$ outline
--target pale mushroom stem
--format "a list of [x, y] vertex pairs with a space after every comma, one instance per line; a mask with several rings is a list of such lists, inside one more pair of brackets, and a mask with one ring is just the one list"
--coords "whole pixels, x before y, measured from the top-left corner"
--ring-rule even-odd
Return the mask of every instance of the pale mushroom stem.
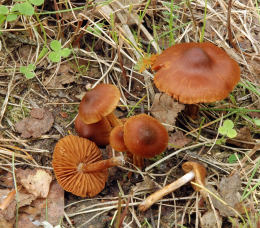
[[124, 162], [124, 160], [122, 156], [118, 156], [105, 160], [103, 160], [89, 164], [82, 164], [82, 168], [78, 167], [80, 169], [85, 173], [96, 172], [101, 171], [108, 168], [115, 166], [119, 166], [123, 164]]
[[164, 196], [172, 192], [189, 182], [194, 179], [195, 175], [196, 174], [192, 171], [190, 171], [183, 176], [172, 183], [155, 192], [145, 199], [139, 206], [139, 210], [141, 211], [145, 211], [152, 206], [155, 202], [159, 200]]
[[107, 119], [110, 123], [112, 127], [114, 127], [122, 125], [122, 123], [120, 119], [118, 119], [114, 113], [114, 112], [111, 113], [106, 116]]

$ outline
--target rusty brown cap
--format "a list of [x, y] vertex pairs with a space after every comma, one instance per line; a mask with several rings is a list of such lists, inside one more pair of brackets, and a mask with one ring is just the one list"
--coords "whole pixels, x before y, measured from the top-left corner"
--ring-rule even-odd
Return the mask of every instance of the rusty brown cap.
[[75, 195], [83, 197], [87, 196], [92, 197], [98, 194], [104, 188], [108, 175], [107, 168], [101, 171], [95, 172], [83, 172], [82, 168], [84, 164], [91, 164], [98, 161], [102, 160], [101, 152], [94, 142], [77, 136], [69, 135], [59, 140], [55, 147], [53, 155], [53, 159], [52, 164], [56, 178], [58, 182], [63, 188], [65, 190]]
[[124, 127], [124, 141], [128, 151], [135, 155], [145, 158], [150, 158], [163, 152], [166, 148], [168, 144], [168, 134], [166, 129], [159, 121], [152, 117], [145, 114], [140, 114], [135, 116], [131, 117], [125, 122]]
[[154, 79], [154, 83], [159, 90], [166, 93], [182, 103], [188, 104], [214, 102], [226, 98], [233, 89], [240, 79], [240, 69], [238, 63], [229, 57], [225, 51], [211, 43], [207, 42], [203, 43], [187, 43], [177, 44], [163, 51], [156, 59], [151, 68], [156, 71]]
[[118, 126], [114, 128], [113, 129], [110, 134], [110, 139], [109, 137], [110, 144], [111, 146], [114, 150], [123, 152], [127, 151], [127, 148], [124, 142], [124, 126], [122, 125], [123, 126]]
[[82, 121], [86, 124], [90, 124], [95, 123], [99, 121], [104, 117], [113, 112], [117, 105], [119, 101], [120, 97], [120, 93], [119, 89], [115, 86], [111, 84], [99, 84], [93, 89], [87, 92], [80, 103], [79, 110], [79, 115]]
[[[182, 166], [182, 170], [183, 169], [185, 173], [187, 173], [191, 171], [193, 171], [195, 175], [195, 182], [200, 185], [205, 186], [206, 170], [206, 168], [201, 164], [197, 162], [191, 161], [187, 161], [189, 162], [185, 162]], [[195, 191], [200, 191], [201, 188], [197, 186], [193, 185], [192, 186]]]

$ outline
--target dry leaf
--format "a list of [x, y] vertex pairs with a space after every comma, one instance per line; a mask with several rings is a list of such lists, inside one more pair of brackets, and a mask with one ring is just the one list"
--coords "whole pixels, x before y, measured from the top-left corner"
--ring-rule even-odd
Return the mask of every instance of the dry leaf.
[[133, 192], [139, 192], [143, 191], [152, 190], [156, 188], [156, 184], [155, 183], [150, 177], [146, 176], [145, 176], [143, 181], [138, 183], [132, 188]]
[[[7, 208], [4, 209], [6, 210], [0, 210], [0, 218], [3, 217], [6, 221], [10, 222], [8, 221], [12, 220], [15, 216], [16, 203], [15, 200], [12, 200], [12, 202], [10, 202]], [[0, 189], [0, 202], [2, 203], [5, 198], [9, 194], [10, 190], [8, 189]]]
[[[50, 190], [47, 199], [37, 199], [33, 201], [31, 205], [22, 209], [21, 211], [23, 216], [20, 218], [19, 216], [19, 223], [18, 227], [37, 227], [34, 225], [40, 224], [44, 221], [48, 221], [52, 226], [58, 225], [64, 213], [64, 191], [57, 182], [58, 181], [53, 181], [51, 184]], [[46, 219], [46, 210], [48, 214]]]
[[53, 116], [51, 112], [45, 109], [39, 108], [33, 108], [30, 114], [32, 116], [28, 117], [27, 117], [20, 121], [15, 124], [15, 127], [18, 132], [21, 133], [21, 137], [26, 138], [30, 138], [31, 136], [35, 138], [39, 137], [43, 134], [50, 130], [54, 122], [54, 120]]
[[237, 209], [241, 208], [240, 207], [240, 199], [241, 197], [238, 191], [240, 190], [241, 186], [241, 181], [239, 176], [236, 172], [234, 175], [227, 177], [223, 177], [219, 185], [219, 194], [212, 186], [208, 186], [209, 190], [216, 194], [218, 196], [230, 206], [227, 206], [222, 203], [217, 199], [215, 197], [211, 197], [214, 207], [218, 209], [220, 213], [220, 215], [228, 217], [229, 216], [235, 216], [236, 214], [230, 207]]
[[[248, 149], [252, 149], [254, 146], [256, 141], [252, 138], [251, 133], [249, 128], [245, 126], [246, 127], [241, 128], [238, 133], [236, 137], [232, 139], [227, 139], [227, 143], [229, 143], [236, 146]], [[247, 142], [252, 142], [252, 144], [246, 143]]]
[[4, 216], [0, 214], [0, 228], [13, 228], [13, 222], [7, 222]]
[[156, 118], [162, 123], [168, 124], [166, 127], [168, 131], [172, 131], [174, 129], [173, 126], [168, 126], [170, 125], [174, 125], [176, 120], [176, 118], [179, 112], [183, 110], [185, 106], [184, 105], [174, 101], [172, 97], [168, 96], [167, 94], [157, 93], [155, 95], [153, 104], [151, 108], [151, 114]]
[[32, 169], [34, 170], [28, 169], [24, 169], [26, 170], [21, 169], [17, 169], [17, 170], [16, 174], [19, 181], [28, 192], [32, 194], [36, 197], [39, 197], [46, 198], [49, 192], [50, 184], [52, 180], [52, 176], [46, 171], [42, 169]]
[[217, 225], [219, 224], [221, 228], [222, 226], [222, 218], [216, 210], [216, 214], [215, 216], [214, 211], [207, 211], [201, 218], [201, 228], [216, 228], [220, 227]]
[[59, 88], [63, 88], [63, 85], [69, 84], [75, 82], [74, 71], [68, 63], [65, 64], [61, 64], [58, 71], [56, 76], [53, 77], [53, 73], [54, 74], [56, 69], [53, 69], [53, 72], [51, 72], [50, 77], [46, 77], [43, 83], [47, 88], [55, 88], [55, 89]]
[[168, 149], [170, 149], [174, 147], [175, 148], [181, 148], [183, 147], [192, 141], [192, 140], [184, 135], [182, 131], [178, 131], [174, 132], [174, 133], [170, 135], [169, 140]]

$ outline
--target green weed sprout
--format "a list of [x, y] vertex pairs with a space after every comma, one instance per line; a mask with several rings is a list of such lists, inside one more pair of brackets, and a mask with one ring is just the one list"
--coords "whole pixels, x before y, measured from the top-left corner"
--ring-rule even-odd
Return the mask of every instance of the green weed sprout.
[[36, 68], [37, 67], [33, 64], [29, 64], [28, 66], [21, 66], [20, 68], [20, 72], [24, 74], [27, 79], [31, 79], [35, 77], [36, 75], [34, 71]]
[[229, 138], [233, 138], [237, 136], [237, 133], [235, 129], [233, 129], [234, 125], [233, 121], [231, 120], [225, 120], [222, 126], [219, 127], [218, 132], [224, 136], [227, 136]]
[[61, 57], [65, 57], [64, 58], [68, 57], [71, 53], [71, 49], [67, 48], [62, 48], [62, 46], [60, 42], [56, 40], [53, 40], [50, 44], [51, 49], [53, 50], [49, 55], [49, 59], [53, 62], [59, 62], [61, 59]]

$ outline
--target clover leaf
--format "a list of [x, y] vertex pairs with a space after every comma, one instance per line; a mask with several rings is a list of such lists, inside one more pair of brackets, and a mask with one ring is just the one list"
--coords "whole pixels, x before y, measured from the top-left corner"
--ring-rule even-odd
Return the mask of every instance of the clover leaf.
[[237, 162], [237, 160], [241, 158], [241, 155], [238, 154], [237, 157], [235, 154], [231, 154], [228, 158], [228, 163], [232, 164], [236, 162]]
[[233, 121], [231, 120], [225, 120], [222, 126], [220, 128], [219, 126], [218, 132], [221, 134], [226, 136], [230, 138], [233, 138], [237, 136], [237, 133], [235, 129], [233, 129], [234, 125]]
[[29, 64], [28, 66], [21, 66], [20, 68], [20, 72], [24, 74], [27, 79], [30, 79], [35, 77], [36, 75], [34, 71], [36, 68], [37, 67], [33, 64]]
[[71, 52], [72, 51], [68, 48], [62, 48], [62, 46], [60, 42], [56, 40], [53, 40], [50, 44], [51, 49], [53, 50], [49, 55], [49, 59], [53, 62], [59, 62], [61, 59], [61, 57], [65, 57], [65, 58], [69, 56]]

